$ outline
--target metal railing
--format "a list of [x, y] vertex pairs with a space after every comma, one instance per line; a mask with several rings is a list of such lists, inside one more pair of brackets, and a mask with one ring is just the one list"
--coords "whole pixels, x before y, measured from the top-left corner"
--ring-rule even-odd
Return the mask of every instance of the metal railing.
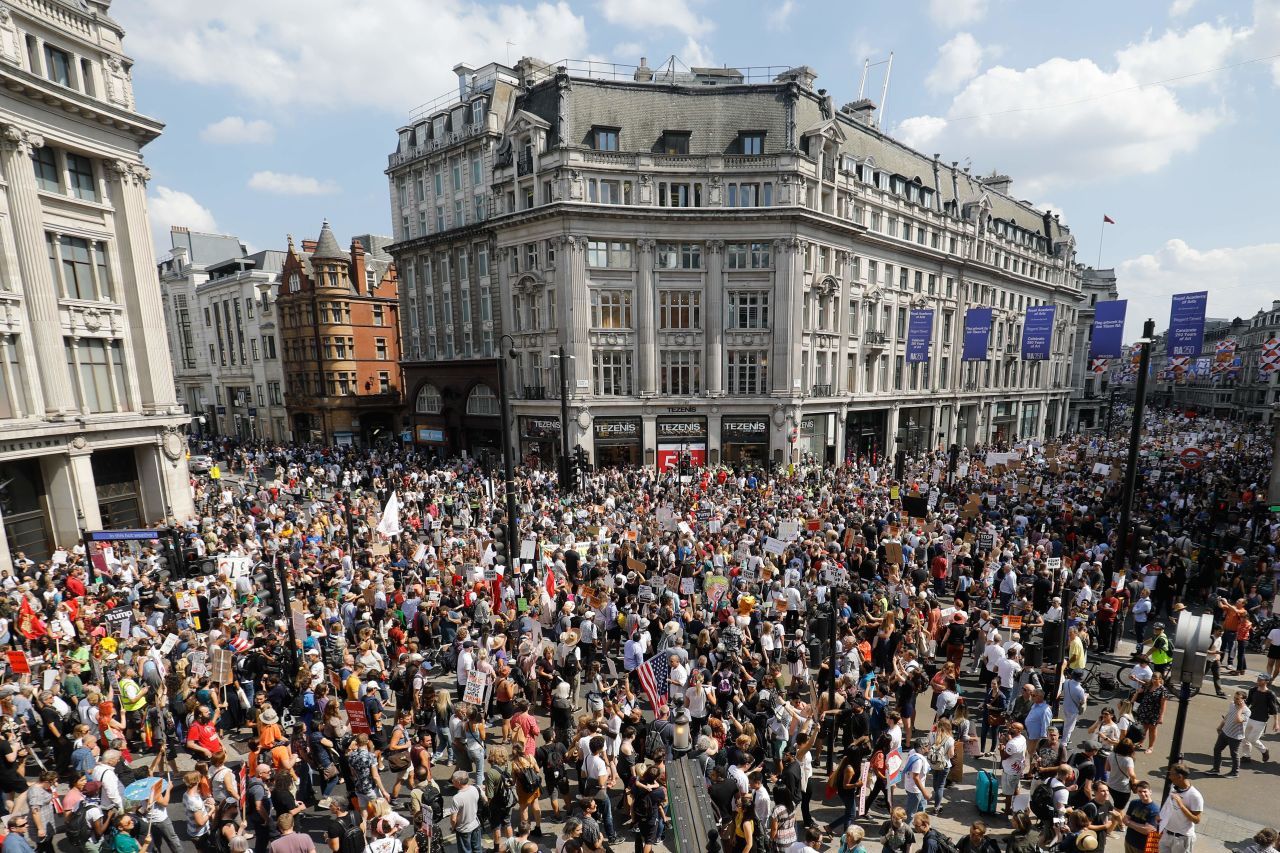
[[871, 346], [884, 346], [888, 342], [888, 337], [885, 332], [877, 330], [868, 330], [865, 334], [864, 339], [867, 344]]
[[832, 384], [813, 384], [811, 392], [812, 396], [819, 397], [823, 397], [830, 396], [832, 391]]
[[523, 387], [523, 399], [530, 400], [541, 400], [546, 399], [546, 388], [543, 386], [531, 386], [527, 385]]
[[534, 170], [533, 165], [533, 157], [528, 154], [522, 154], [517, 161], [517, 173], [521, 176], [532, 174]]

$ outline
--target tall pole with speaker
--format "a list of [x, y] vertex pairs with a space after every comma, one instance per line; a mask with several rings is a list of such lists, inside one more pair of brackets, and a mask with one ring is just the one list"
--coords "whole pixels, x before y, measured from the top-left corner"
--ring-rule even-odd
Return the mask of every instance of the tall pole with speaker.
[[[1187, 611], [1180, 612], [1173, 639], [1173, 659], [1169, 672], [1169, 679], [1179, 682], [1179, 704], [1172, 737], [1169, 758], [1169, 767], [1182, 760], [1182, 745], [1190, 699], [1193, 690], [1202, 684], [1205, 674], [1207, 650], [1210, 644], [1213, 620], [1211, 615], [1194, 615]], [[1168, 799], [1171, 782], [1166, 774], [1161, 799], [1162, 803]]]

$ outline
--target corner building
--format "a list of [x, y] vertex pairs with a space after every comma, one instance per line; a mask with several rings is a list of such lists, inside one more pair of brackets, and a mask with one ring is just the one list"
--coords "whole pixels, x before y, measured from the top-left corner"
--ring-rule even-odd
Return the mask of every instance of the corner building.
[[6, 91], [0, 106], [0, 297], [4, 318], [0, 328], [0, 532], [0, 566], [7, 567], [15, 550], [42, 560], [58, 545], [73, 546], [84, 530], [149, 526], [190, 516], [193, 510], [186, 459], [186, 415], [176, 399], [145, 197], [149, 174], [140, 150], [160, 135], [163, 124], [136, 111], [131, 82], [131, 62], [122, 49], [123, 28], [110, 17], [106, 1], [25, 0], [0, 7], [0, 80]]
[[[1056, 217], [1013, 198], [1006, 175], [982, 178], [909, 149], [876, 128], [874, 105], [865, 100], [836, 108], [810, 68], [774, 69], [759, 77], [729, 69], [655, 70], [642, 64], [623, 75], [601, 75], [596, 67], [523, 59], [511, 69], [516, 89], [493, 155], [491, 230], [504, 331], [514, 338], [515, 361], [507, 359], [518, 445], [526, 456], [560, 424], [558, 347], [568, 353], [569, 445], [582, 445], [594, 463], [666, 466], [685, 453], [696, 463], [880, 460], [894, 451], [1058, 435], [1067, 425], [1073, 328], [1081, 296], [1072, 235]], [[1020, 345], [1026, 308], [1055, 305], [1049, 358], [1024, 362]], [[965, 310], [991, 307], [994, 320], [984, 360], [962, 361]], [[909, 310], [934, 308], [928, 361], [909, 364], [905, 351]]]

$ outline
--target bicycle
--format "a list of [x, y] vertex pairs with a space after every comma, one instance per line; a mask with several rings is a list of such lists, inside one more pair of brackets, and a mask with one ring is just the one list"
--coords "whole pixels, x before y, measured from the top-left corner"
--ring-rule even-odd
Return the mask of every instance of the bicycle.
[[[1123, 692], [1127, 695], [1137, 689], [1129, 679], [1134, 666], [1130, 663], [1120, 664], [1117, 670], [1116, 678]], [[1166, 681], [1165, 688], [1173, 701], [1180, 701], [1181, 687], [1179, 683]], [[1200, 693], [1201, 685], [1193, 684], [1191, 688], [1190, 696], [1194, 697]]]
[[[1124, 686], [1128, 683], [1119, 681], [1119, 674], [1113, 675], [1105, 671], [1097, 660], [1090, 660], [1081, 684], [1089, 695], [1104, 700], [1129, 693]], [[1131, 667], [1122, 667], [1122, 669], [1131, 669]]]

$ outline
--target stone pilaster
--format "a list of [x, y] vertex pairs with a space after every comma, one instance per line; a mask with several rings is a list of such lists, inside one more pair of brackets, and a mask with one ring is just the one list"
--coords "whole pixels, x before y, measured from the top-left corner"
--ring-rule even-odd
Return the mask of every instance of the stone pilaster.
[[637, 344], [638, 390], [641, 395], [650, 396], [657, 393], [656, 368], [656, 352], [657, 344], [655, 330], [654, 243], [653, 239], [641, 239], [637, 241], [638, 255], [638, 272], [636, 293], [637, 309]]
[[142, 164], [114, 161], [108, 164], [109, 185], [115, 210], [116, 242], [120, 256], [120, 267], [125, 280], [122, 290], [129, 295], [124, 301], [130, 332], [128, 344], [133, 351], [138, 386], [137, 400], [144, 413], [165, 413], [175, 405], [172, 365], [164, 348], [165, 334], [164, 313], [151, 242], [144, 187], [151, 174]]
[[724, 392], [723, 373], [724, 357], [723, 346], [725, 323], [724, 295], [726, 287], [724, 272], [724, 240], [712, 240], [707, 242], [707, 269], [705, 282], [706, 306], [705, 320], [706, 362], [704, 375], [706, 379], [706, 395], [711, 396], [722, 396]]
[[[0, 125], [0, 164], [7, 182], [7, 196], [27, 316], [42, 384], [42, 398], [33, 401], [35, 410], [51, 417], [64, 417], [74, 412], [76, 406], [66, 362], [58, 304], [59, 297], [48, 259], [45, 236], [42, 227], [42, 210], [35, 181], [31, 152], [44, 144], [44, 139], [13, 124]], [[160, 341], [165, 340], [160, 327]]]

